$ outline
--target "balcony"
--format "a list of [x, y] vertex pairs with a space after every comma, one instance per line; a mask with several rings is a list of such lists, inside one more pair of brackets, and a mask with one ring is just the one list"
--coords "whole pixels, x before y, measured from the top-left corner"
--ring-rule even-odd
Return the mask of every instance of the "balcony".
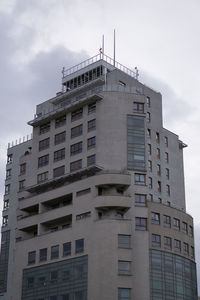
[[112, 195], [103, 195], [101, 196], [97, 196], [95, 199], [95, 208], [99, 209], [100, 208], [116, 208], [128, 210], [131, 206], [132, 204], [132, 200], [130, 196]]

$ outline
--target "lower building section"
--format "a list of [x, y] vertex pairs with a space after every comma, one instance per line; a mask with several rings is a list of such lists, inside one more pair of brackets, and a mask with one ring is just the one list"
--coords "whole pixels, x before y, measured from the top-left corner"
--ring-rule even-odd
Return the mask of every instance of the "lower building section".
[[9, 254], [10, 236], [10, 231], [4, 231], [6, 232], [2, 232], [1, 245], [0, 265], [0, 293], [5, 293], [7, 290], [7, 285], [8, 267]]
[[169, 253], [164, 251], [154, 250], [150, 250], [150, 299], [153, 300], [197, 300], [197, 293], [196, 264], [192, 261], [188, 259], [175, 254]]
[[58, 262], [46, 264], [41, 266], [25, 269], [23, 271], [22, 294], [22, 300], [83, 300], [87, 300], [88, 274], [88, 256], [86, 255], [80, 257], [64, 260]]

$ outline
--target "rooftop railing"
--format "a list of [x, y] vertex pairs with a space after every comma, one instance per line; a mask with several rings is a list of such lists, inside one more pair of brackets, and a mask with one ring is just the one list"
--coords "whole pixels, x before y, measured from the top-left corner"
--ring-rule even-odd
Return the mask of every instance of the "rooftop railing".
[[66, 70], [63, 67], [63, 78], [72, 74], [98, 61], [102, 60], [120, 70], [132, 77], [136, 78], [137, 80], [138, 76], [138, 72], [137, 68], [135, 68], [136, 72], [124, 66], [110, 57], [105, 54], [104, 55], [101, 51], [100, 53], [70, 68]]

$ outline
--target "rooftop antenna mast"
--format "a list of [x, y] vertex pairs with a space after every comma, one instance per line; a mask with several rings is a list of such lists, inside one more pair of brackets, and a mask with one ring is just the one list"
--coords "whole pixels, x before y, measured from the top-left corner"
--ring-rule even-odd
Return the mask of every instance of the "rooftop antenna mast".
[[114, 67], [115, 65], [115, 28], [114, 31], [114, 60], [113, 58], [114, 62]]
[[104, 59], [104, 34], [102, 37], [102, 59]]

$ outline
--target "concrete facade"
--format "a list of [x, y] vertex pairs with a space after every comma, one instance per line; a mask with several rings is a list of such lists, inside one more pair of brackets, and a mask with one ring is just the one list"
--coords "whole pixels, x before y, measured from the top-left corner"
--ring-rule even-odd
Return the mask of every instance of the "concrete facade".
[[[186, 145], [180, 141], [177, 135], [162, 127], [162, 101], [161, 94], [140, 83], [128, 69], [118, 64], [114, 66], [107, 56], [97, 56], [95, 61], [90, 61], [67, 71], [62, 81], [63, 90], [53, 98], [37, 106], [35, 118], [28, 123], [33, 127], [33, 140], [8, 149], [8, 158], [11, 153], [16, 159], [8, 163], [6, 167], [16, 171], [5, 181], [15, 193], [7, 190], [4, 201], [9, 198], [10, 204], [6, 214], [8, 218], [1, 231], [10, 231], [9, 262], [6, 268], [5, 260], [0, 262], [8, 272], [5, 289], [5, 277], [0, 288], [0, 298], [8, 300], [32, 299], [59, 300], [120, 300], [197, 299], [196, 275], [194, 251], [193, 220], [185, 211], [185, 200], [183, 162], [183, 149]], [[162, 267], [162, 276], [159, 269], [165, 262], [165, 258], [171, 260], [173, 266], [170, 272], [173, 282], [166, 277], [165, 282], [158, 278], [169, 275]], [[181, 277], [176, 272], [175, 268], [178, 263], [183, 269]], [[154, 264], [156, 256], [159, 261], [159, 268]], [[186, 268], [191, 275], [188, 280]]]

